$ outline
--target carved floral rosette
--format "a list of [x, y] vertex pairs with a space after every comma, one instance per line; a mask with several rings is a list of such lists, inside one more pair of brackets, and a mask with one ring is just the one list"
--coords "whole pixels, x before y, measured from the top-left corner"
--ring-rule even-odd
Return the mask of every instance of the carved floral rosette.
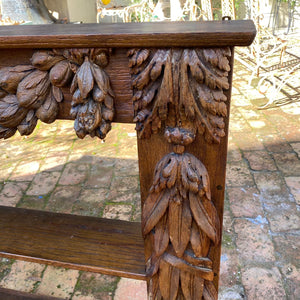
[[38, 119], [46, 123], [53, 123], [57, 117], [60, 103], [64, 98], [62, 87], [69, 87], [72, 94], [72, 105], [71, 114], [75, 119], [74, 127], [78, 137], [82, 138], [86, 135], [97, 136], [103, 139], [111, 128], [111, 124], [114, 114], [114, 95], [110, 85], [109, 78], [104, 69], [109, 63], [109, 49], [91, 48], [89, 49], [57, 49], [36, 51], [31, 58], [31, 65], [20, 65], [13, 67], [5, 67], [0, 69], [0, 138], [9, 138], [18, 130], [22, 136], [32, 134]]
[[185, 147], [195, 140], [197, 133], [203, 135], [207, 143], [220, 143], [220, 139], [225, 136], [225, 117], [227, 117], [227, 98], [223, 91], [229, 89], [228, 74], [230, 70], [230, 48], [196, 49], [133, 49], [128, 52], [129, 65], [131, 69], [136, 128], [139, 138], [148, 138], [154, 133], [164, 130], [166, 140], [173, 145], [174, 152], [167, 154], [157, 163], [152, 184], [142, 210], [142, 229], [145, 240], [151, 243], [152, 254], [146, 262], [146, 272], [149, 278], [149, 299], [178, 300], [212, 299], [217, 300], [217, 291], [213, 281], [213, 263], [209, 257], [212, 244], [217, 245], [220, 241], [220, 221], [211, 194], [209, 174], [203, 163], [193, 155], [185, 152]]

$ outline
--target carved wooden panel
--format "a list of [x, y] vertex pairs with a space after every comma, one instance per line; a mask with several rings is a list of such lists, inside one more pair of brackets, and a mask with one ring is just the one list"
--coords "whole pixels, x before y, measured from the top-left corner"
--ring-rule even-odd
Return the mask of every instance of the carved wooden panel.
[[229, 88], [228, 75], [230, 68], [228, 57], [232, 55], [229, 47], [224, 48], [198, 49], [162, 49], [151, 52], [145, 49], [135, 49], [128, 52], [130, 60], [129, 66], [133, 75], [132, 85], [134, 89], [134, 94], [133, 98], [136, 114], [137, 130], [140, 137], [149, 137], [152, 133], [156, 133], [162, 126], [162, 121], [167, 126], [174, 127], [179, 125], [204, 135], [208, 142], [219, 142], [220, 138], [224, 136], [224, 124], [223, 117], [227, 117], [227, 109], [225, 103], [227, 99], [223, 91]]
[[[142, 227], [147, 252], [146, 259], [146, 271], [149, 278], [149, 299], [217, 299], [217, 290], [214, 282], [214, 262], [210, 255], [212, 246], [219, 244], [221, 227], [220, 220], [211, 193], [210, 176], [204, 163], [194, 155], [185, 151], [186, 146], [192, 144], [198, 135], [203, 135], [205, 144], [218, 144], [225, 135], [225, 127], [228, 109], [226, 92], [230, 86], [228, 78], [230, 69], [231, 48], [223, 48], [197, 48], [189, 49], [175, 48], [153, 49], [133, 49], [128, 52], [129, 64], [132, 80], [134, 110], [137, 133], [140, 139], [149, 138], [154, 134], [164, 134], [165, 141], [172, 145], [173, 152], [165, 154], [156, 166], [153, 181], [147, 196], [143, 204]], [[114, 94], [112, 90], [109, 77], [105, 70], [109, 62], [111, 50], [102, 48], [83, 48], [79, 49], [64, 49], [40, 50], [33, 53], [30, 65], [20, 65], [0, 69], [0, 138], [8, 138], [18, 130], [21, 134], [29, 135], [34, 129], [38, 119], [50, 124], [57, 118], [58, 104], [64, 101], [63, 88], [68, 88], [72, 96], [70, 115], [75, 119], [74, 129], [79, 138], [89, 135], [104, 138], [110, 129], [114, 114]]]
[[20, 65], [13, 67], [7, 67], [0, 69], [0, 138], [9, 138], [18, 130], [22, 136], [31, 134], [35, 127], [38, 119], [46, 123], [51, 123], [56, 120], [58, 112], [58, 104], [64, 100], [62, 87], [69, 87], [72, 94], [72, 108], [70, 114], [75, 120], [74, 128], [78, 137], [82, 138], [87, 135], [96, 136], [103, 139], [111, 128], [111, 124], [114, 114], [114, 94], [111, 88], [109, 78], [104, 69], [109, 63], [110, 50], [101, 48], [84, 48], [80, 49], [57, 49], [36, 51], [32, 56], [30, 65]]
[[[125, 24], [76, 24], [33, 26], [0, 26], [0, 138], [8, 138], [18, 130], [21, 134], [31, 134], [38, 119], [49, 124], [56, 119], [75, 119], [75, 131], [80, 138], [89, 135], [104, 138], [110, 127], [111, 121], [132, 123], [134, 118], [139, 139], [138, 144], [142, 206], [142, 230], [144, 238], [149, 299], [178, 300], [217, 299], [218, 278], [220, 257], [220, 242], [224, 192], [227, 143], [226, 138], [228, 123], [230, 88], [232, 76], [233, 46], [249, 46], [255, 37], [255, 26], [251, 20], [223, 21]], [[124, 264], [128, 265], [129, 252], [125, 249], [123, 258], [118, 255], [119, 242], [110, 246], [115, 251], [116, 267], [107, 262], [106, 274], [116, 274], [116, 269], [129, 278], [144, 278], [144, 272], [139, 269], [142, 264], [130, 260], [133, 270], [124, 271]], [[12, 257], [20, 258], [19, 246], [24, 249], [19, 240], [15, 243], [15, 231], [3, 241], [12, 251]], [[27, 258], [45, 261], [43, 251], [34, 247], [28, 249]], [[94, 267], [93, 259], [83, 264], [75, 258], [68, 257], [68, 262], [83, 270]], [[51, 251], [51, 262], [61, 266], [67, 266], [59, 253]], [[99, 255], [97, 237], [90, 245], [94, 246], [94, 254]], [[115, 226], [116, 232], [112, 240], [118, 239], [121, 227]], [[130, 237], [126, 236], [129, 244], [139, 247]], [[89, 233], [80, 242], [89, 243]], [[74, 216], [74, 227], [82, 221]], [[39, 229], [44, 230], [44, 223]]]
[[146, 256], [147, 274], [150, 279], [148, 287], [149, 291], [149, 299], [217, 299], [217, 290], [213, 283], [214, 275], [212, 269], [213, 263], [209, 256], [212, 244], [217, 245], [220, 241], [220, 220], [211, 195], [209, 174], [203, 163], [193, 155], [185, 152], [185, 147], [193, 142], [198, 134], [204, 135], [206, 143], [220, 143], [220, 139], [225, 136], [225, 119], [227, 115], [226, 96], [224, 91], [229, 89], [228, 73], [230, 69], [231, 49], [227, 48], [195, 49], [159, 49], [155, 50], [139, 49], [132, 49], [128, 53], [132, 77], [133, 97], [136, 126], [139, 138], [148, 138], [153, 134], [163, 131], [166, 141], [173, 145], [173, 152], [165, 155], [156, 165], [153, 182], [143, 206], [142, 217], [142, 228], [146, 247], [151, 248], [151, 254]]

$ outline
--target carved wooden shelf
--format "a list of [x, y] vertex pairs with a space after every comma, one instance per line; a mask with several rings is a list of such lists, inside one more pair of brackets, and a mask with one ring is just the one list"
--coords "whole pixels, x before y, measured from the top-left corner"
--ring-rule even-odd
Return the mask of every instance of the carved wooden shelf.
[[121, 48], [142, 47], [183, 47], [197, 47], [201, 46], [205, 47], [216, 46], [246, 46], [253, 41], [255, 34], [255, 27], [252, 21], [248, 20], [241, 21], [222, 21], [192, 22], [145, 23], [107, 24], [64, 24], [36, 26], [37, 25], [17, 26], [7, 26], [0, 28], [0, 48], [41, 48], [96, 47], [112, 47]]
[[73, 119], [75, 132], [80, 139], [88, 135], [102, 139], [110, 132], [112, 122], [136, 123], [142, 207], [142, 224], [65, 215], [0, 207], [0, 228], [4, 228], [0, 237], [0, 254], [4, 256], [140, 279], [147, 280], [149, 300], [175, 300], [192, 299], [217, 300], [221, 243], [229, 114], [232, 79], [234, 46], [249, 46], [254, 39], [256, 31], [252, 21], [235, 21], [226, 20], [208, 22], [57, 25], [0, 27], [0, 138], [9, 138], [18, 130], [23, 136], [32, 133], [39, 119], [47, 124], [59, 119]]
[[74, 215], [54, 213], [48, 212], [0, 206], [0, 226], [1, 230], [0, 241], [0, 255], [7, 258], [18, 259], [47, 264], [63, 267], [106, 274], [133, 278], [145, 280], [145, 276], [144, 247], [140, 223], [112, 220]]

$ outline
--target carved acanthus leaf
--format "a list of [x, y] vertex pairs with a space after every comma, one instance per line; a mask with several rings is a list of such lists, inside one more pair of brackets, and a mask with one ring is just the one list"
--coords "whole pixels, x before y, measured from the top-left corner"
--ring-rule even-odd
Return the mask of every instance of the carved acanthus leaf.
[[163, 121], [165, 126], [177, 127], [179, 123], [187, 125], [185, 127], [193, 128], [205, 136], [206, 140], [210, 142], [220, 142], [220, 138], [225, 135], [224, 129], [225, 127], [224, 119], [227, 115], [226, 96], [223, 91], [229, 89], [228, 74], [230, 70], [229, 57], [231, 56], [231, 52], [229, 48], [213, 48], [211, 49], [160, 49], [151, 51], [143, 49], [133, 49], [128, 52], [129, 60], [129, 65], [132, 75], [132, 85], [134, 92], [133, 98], [137, 128], [140, 137], [149, 137], [152, 133], [156, 133], [162, 126]]
[[109, 50], [100, 48], [93, 48], [89, 49], [54, 49], [50, 51], [36, 51], [31, 58], [31, 65], [23, 65], [12, 67], [7, 67], [0, 69], [0, 138], [9, 138], [18, 130], [21, 135], [29, 135], [34, 129], [38, 119], [46, 123], [52, 123], [57, 118], [59, 103], [63, 101], [62, 87], [67, 87], [72, 82], [70, 89], [73, 96], [71, 113], [75, 119], [75, 129], [78, 136], [82, 138], [87, 134], [104, 138], [111, 127], [111, 122], [114, 115], [114, 95], [110, 86], [109, 78], [104, 69], [108, 63]]
[[172, 213], [173, 220], [177, 219], [176, 225], [177, 231], [169, 228], [175, 224], [169, 224], [168, 229], [171, 236], [171, 242], [177, 254], [181, 257], [188, 243], [184, 235], [186, 235], [185, 224], [181, 224], [183, 219], [189, 224], [188, 228], [192, 228], [192, 219], [196, 222], [200, 230], [204, 232], [214, 243], [218, 243], [220, 235], [217, 213], [211, 199], [208, 173], [204, 165], [194, 156], [188, 153], [181, 154], [171, 153], [163, 157], [156, 167], [153, 183], [143, 208], [143, 221], [142, 219], [143, 234], [146, 235], [154, 228], [168, 210], [168, 215]]
[[143, 206], [142, 227], [144, 237], [152, 242], [153, 252], [147, 263], [147, 274], [151, 279], [150, 290], [153, 299], [160, 299], [160, 295], [165, 299], [203, 299], [218, 299], [213, 297], [217, 294], [214, 285], [210, 283], [213, 279], [212, 263], [208, 256], [211, 243], [218, 244], [220, 240], [220, 224], [216, 209], [211, 199], [209, 177], [205, 166], [192, 154], [184, 153], [182, 147], [192, 142], [195, 137], [185, 129], [167, 128], [165, 136], [174, 144], [177, 152], [165, 155], [157, 164], [152, 185]]

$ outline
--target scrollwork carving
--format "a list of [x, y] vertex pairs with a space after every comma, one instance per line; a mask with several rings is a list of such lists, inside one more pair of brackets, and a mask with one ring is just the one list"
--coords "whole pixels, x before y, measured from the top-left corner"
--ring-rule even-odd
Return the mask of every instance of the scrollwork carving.
[[0, 138], [9, 138], [18, 130], [21, 135], [29, 135], [34, 129], [38, 119], [46, 123], [51, 123], [56, 120], [58, 112], [58, 104], [63, 100], [64, 96], [61, 88], [70, 86], [70, 90], [72, 94], [72, 107], [71, 114], [75, 119], [74, 127], [78, 137], [82, 138], [86, 135], [97, 136], [102, 140], [110, 129], [114, 113], [114, 95], [110, 85], [109, 78], [104, 69], [108, 65], [110, 50], [101, 48], [91, 48], [89, 49], [59, 49], [36, 51], [31, 58], [31, 65], [22, 65], [0, 69]]

